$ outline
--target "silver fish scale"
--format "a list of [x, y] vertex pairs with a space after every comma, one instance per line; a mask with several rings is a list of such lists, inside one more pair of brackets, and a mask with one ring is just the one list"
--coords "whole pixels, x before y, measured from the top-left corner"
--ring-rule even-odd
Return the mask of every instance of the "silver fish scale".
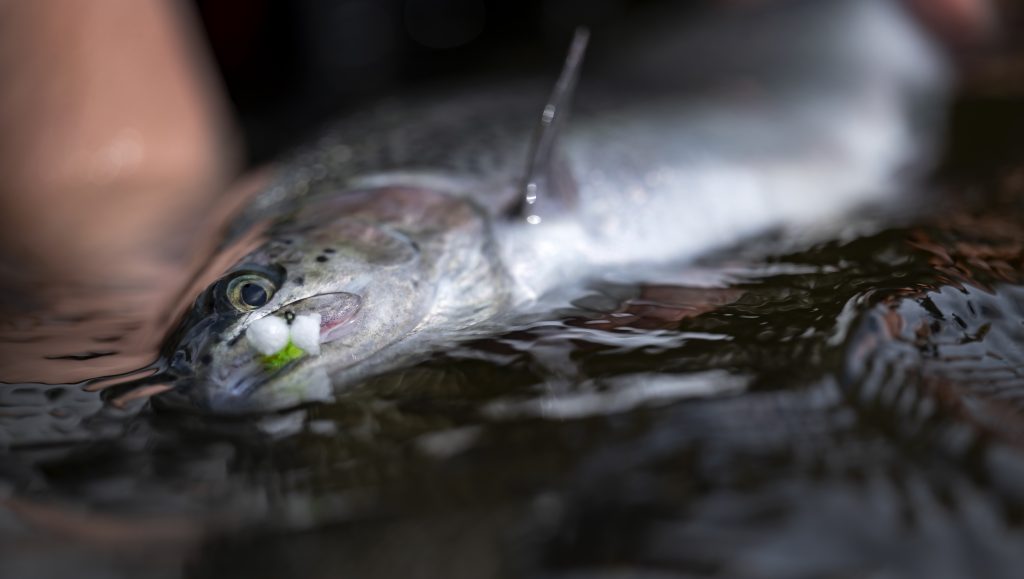
[[311, 196], [336, 193], [358, 186], [360, 178], [389, 175], [388, 184], [418, 185], [424, 176], [434, 177], [439, 185], [447, 181], [452, 193], [470, 197], [486, 208], [492, 209], [504, 204], [522, 176], [529, 137], [543, 106], [544, 94], [538, 85], [523, 84], [467, 93], [451, 92], [432, 95], [425, 100], [419, 98], [393, 99], [337, 122], [310, 146], [299, 150], [281, 165], [273, 183], [260, 193], [236, 220], [231, 229], [237, 234], [253, 223], [285, 211]]

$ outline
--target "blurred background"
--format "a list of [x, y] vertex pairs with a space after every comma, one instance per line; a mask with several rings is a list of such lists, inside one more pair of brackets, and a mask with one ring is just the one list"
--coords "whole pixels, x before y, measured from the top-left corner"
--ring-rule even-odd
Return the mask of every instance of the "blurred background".
[[[0, 69], [8, 90], [0, 95], [0, 230], [0, 310], [15, 314], [0, 329], [0, 381], [69, 381], [83, 378], [79, 370], [53, 373], [53, 355], [105, 363], [96, 373], [130, 370], [148, 362], [193, 274], [211, 253], [225, 221], [260, 185], [258, 168], [318, 134], [329, 122], [385, 97], [438, 86], [506, 80], [511, 77], [556, 78], [572, 31], [583, 24], [594, 32], [586, 60], [586, 77], [611, 60], [632, 62], [623, 54], [657, 23], [671, 30], [712, 9], [743, 10], [801, 5], [815, 0], [200, 0], [190, 3], [86, 4], [56, 0], [44, 4], [0, 3]], [[963, 81], [952, 109], [947, 152], [941, 168], [943, 183], [971, 192], [1007, 189], [1012, 197], [1024, 186], [1021, 137], [1024, 133], [1024, 43], [1020, 3], [1010, 0], [892, 0], [914, 13], [956, 62]], [[133, 336], [122, 363], [95, 346], [92, 334]], [[97, 311], [109, 322], [112, 304], [117, 321], [78, 337], [67, 321], [89, 319]], [[674, 71], [653, 67], [670, 79]], [[652, 65], [636, 77], [650, 76]]]
[[[492, 506], [538, 485], [535, 474], [570, 480], [565, 521], [547, 522], [522, 550], [568, 566], [621, 539], [624, 553], [642, 546], [639, 530], [666, 530], [666, 511], [711, 533], [712, 540], [678, 540], [684, 547], [711, 551], [695, 561], [730, 560], [743, 538], [778, 538], [770, 513], [804, 513], [836, 525], [825, 530], [843, 532], [861, 523], [865, 536], [884, 544], [909, 532], [870, 509], [915, 514], [902, 479], [919, 480], [915, 465], [936, 482], [943, 507], [957, 496], [943, 486], [969, 470], [1000, 510], [1019, 518], [1018, 477], [993, 492], [974, 455], [937, 467], [930, 461], [936, 447], [896, 433], [909, 421], [897, 408], [888, 420], [873, 402], [841, 401], [863, 416], [864, 447], [856, 436], [830, 438], [811, 428], [783, 434], [778, 455], [760, 445], [781, 419], [814, 425], [830, 417], [813, 405], [750, 424], [746, 398], [578, 422], [526, 420], [495, 425], [482, 451], [451, 461], [410, 459], [410, 441], [462, 423], [483, 397], [446, 392], [434, 406], [411, 392], [396, 390], [404, 404], [326, 407], [312, 416], [320, 426], [343, 425], [325, 436], [313, 430], [286, 441], [266, 441], [234, 423], [220, 431], [188, 430], [182, 418], [140, 418], [122, 430], [119, 416], [94, 418], [109, 409], [77, 386], [4, 385], [0, 443], [30, 441], [1, 461], [0, 502], [27, 523], [0, 511], [0, 576], [23, 576], [45, 562], [55, 566], [54, 576], [81, 575], [89, 558], [130, 559], [129, 577], [176, 566], [204, 537], [199, 517], [212, 512], [257, 513], [266, 496], [281, 500], [291, 516], [307, 497], [318, 507], [352, 489], [396, 481], [397, 495], [418, 506], [427, 488], [438, 506]], [[197, 121], [200, 158], [219, 149], [211, 123], [229, 116], [239, 155], [210, 179], [184, 183], [170, 195], [159, 187], [188, 173], [178, 164], [144, 182], [128, 179], [136, 141], [112, 129], [115, 171], [52, 187], [41, 181], [25, 186], [70, 155], [41, 148], [44, 170], [12, 182], [8, 168], [21, 161], [29, 135], [5, 130], [0, 141], [0, 221], [0, 304], [29, 315], [0, 317], [0, 381], [60, 383], [138, 368], [149, 363], [168, 323], [167, 304], [180, 301], [202, 249], [195, 240], [214, 237], [217, 230], [193, 225], [215, 199], [226, 197], [248, 175], [318, 133], [330, 120], [393, 94], [488, 77], [528, 76], [555, 79], [573, 28], [586, 24], [593, 32], [588, 68], [611, 59], [652, 21], [670, 13], [681, 23], [712, 7], [742, 10], [768, 3], [794, 5], [815, 0], [196, 0], [181, 15], [194, 63], [212, 56], [211, 93], [225, 89], [226, 106]], [[963, 79], [953, 110], [940, 187], [989, 199], [1004, 194], [1016, 208], [1024, 197], [1024, 47], [1020, 3], [1008, 0], [895, 0], [915, 12], [955, 60]], [[379, 522], [338, 524], [291, 535], [233, 518], [244, 530], [208, 547], [202, 577], [284, 575], [327, 558], [321, 576], [337, 576], [342, 565], [382, 543], [381, 561], [461, 561], [455, 539], [484, 541], [507, 524], [500, 516], [474, 525], [407, 525], [389, 509]], [[803, 295], [786, 284], [826, 288], [811, 305], [825, 312], [867, 288], [910, 283], [877, 278], [872, 268], [826, 277], [865, 254], [917, 258], [898, 232], [834, 254], [829, 246], [809, 258], [828, 267], [798, 280], [777, 279], [766, 285], [758, 320], [770, 328], [790, 328]], [[15, 4], [0, 2], [0, 65], [8, 95], [21, 90], [32, 103], [46, 100], [32, 79], [14, 83], [11, 69], [37, 71], [49, 81], [75, 80], [56, 67], [68, 54], [43, 41], [30, 48], [13, 44], [2, 25]], [[830, 489], [820, 484], [814, 497], [801, 485], [774, 489], [812, 473], [814, 483], [859, 481], [874, 470], [894, 481], [881, 500], [829, 512]], [[1020, 255], [1021, 239], [976, 242], [991, 221], [949, 235], [948, 246], [990, 249], [993, 259]], [[735, 322], [739, 359], [784, 360], [751, 321]], [[193, 201], [129, 228], [119, 220], [191, 189]], [[801, 408], [802, 387], [767, 393], [750, 407]], [[950, 544], [1019, 545], [1019, 526], [1006, 533], [967, 541], [950, 531]], [[84, 15], [59, 14], [58, 41], [80, 34]], [[611, 457], [607, 482], [576, 467], [592, 457]], [[671, 440], [675, 463], [641, 455], [650, 444]], [[507, 375], [508, 368], [464, 364], [455, 368], [471, 376]], [[0, 94], [0, 127], [24, 115]], [[27, 193], [44, 200], [39, 213], [12, 206]], [[175, 130], [174, 98], [152, 101]], [[941, 561], [944, 550], [925, 540], [919, 561]], [[137, 513], [200, 515], [151, 524]], [[85, 103], [84, 83], [60, 93], [70, 102]], [[715, 332], [750, 309], [708, 320]], [[37, 316], [29, 307], [52, 297], [53, 311]], [[4, 496], [10, 479], [35, 494]], [[350, 423], [384, 425], [366, 439]], [[734, 354], [722, 340], [707, 351], [717, 358]], [[10, 292], [18, 279], [38, 283], [27, 292]], [[48, 259], [53, 266], [30, 278], [28, 268]], [[20, 572], [3, 572], [18, 555], [27, 562]], [[1016, 353], [1020, 344], [1003, 341], [994, 351]], [[878, 440], [897, 449], [891, 456], [878, 454]], [[1019, 327], [1017, 318], [1004, 318], [1005, 334]], [[720, 481], [736, 472], [739, 492]], [[120, 190], [126, 193], [106, 206], [96, 203]], [[29, 119], [20, 125], [35, 130], [47, 119]], [[734, 535], [720, 533], [722, 521], [733, 521]], [[1010, 312], [1019, 290], [999, 303]], [[1014, 215], [1002, 231], [1021, 232]], [[819, 442], [806, 460], [796, 451]], [[973, 254], [971, 268], [989, 265]], [[657, 363], [654, 352], [636, 365]], [[100, 44], [85, 37], [79, 48]], [[65, 206], [66, 219], [52, 219]], [[822, 331], [807, 340], [826, 340]]]
[[[567, 39], [576, 26], [586, 25], [594, 31], [588, 64], [606, 58], [646, 21], [669, 13], [681, 21], [708, 9], [725, 7], [740, 10], [759, 4], [800, 0], [349, 0], [335, 2], [328, 0], [195, 0], [196, 8], [243, 133], [250, 164], [265, 161], [300, 141], [328, 118], [392, 91], [480, 76], [556, 74], [564, 54]], [[1021, 36], [1012, 32], [1020, 29], [1021, 10], [1018, 2], [974, 0], [908, 0], [904, 1], [964, 65], [975, 93], [1006, 98], [1023, 90], [1020, 61]], [[1003, 139], [1013, 130], [1003, 120], [985, 128]], [[1002, 119], [1006, 106], [990, 112]], [[969, 124], [986, 123], [972, 113]]]
[[452, 82], [474, 76], [555, 76], [561, 65], [568, 40], [576, 26], [586, 25], [594, 31], [588, 64], [602, 57], [635, 21], [667, 8], [682, 16], [717, 3], [712, 0], [677, 2], [666, 0], [305, 0], [291, 1], [196, 0], [198, 12], [245, 137], [250, 163], [260, 163], [287, 149], [333, 115], [393, 91], [407, 90], [419, 85]]

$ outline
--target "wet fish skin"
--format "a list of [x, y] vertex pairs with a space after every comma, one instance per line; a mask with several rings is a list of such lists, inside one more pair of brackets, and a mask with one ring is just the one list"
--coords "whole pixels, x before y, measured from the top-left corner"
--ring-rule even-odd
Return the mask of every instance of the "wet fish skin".
[[[621, 265], [691, 257], [769, 229], [817, 222], [836, 217], [866, 202], [885, 200], [907, 185], [894, 177], [910, 163], [928, 158], [927, 136], [920, 132], [922, 117], [907, 110], [937, 108], [948, 81], [940, 58], [908, 20], [886, 0], [803, 3], [826, 32], [817, 38], [821, 57], [807, 57], [746, 93], [727, 82], [695, 96], [662, 89], [649, 92], [583, 84], [552, 166], [559, 176], [543, 194], [539, 225], [501, 217], [519, 195], [531, 132], [545, 96], [543, 85], [495, 89], [410, 103], [387, 103], [346, 120], [292, 161], [280, 180], [238, 217], [236, 231], [275, 215], [268, 242], [241, 261], [224, 279], [210, 288], [172, 340], [171, 366], [180, 375], [179, 388], [165, 399], [222, 413], [260, 412], [328, 398], [337, 390], [438, 346], [460, 332], [533, 301], [560, 286]], [[325, 337], [321, 356], [304, 358], [269, 374], [243, 336], [249, 324], [265, 315], [319, 313], [327, 321], [355, 298], [360, 305], [337, 333]], [[230, 278], [246, 271], [277, 272], [276, 292], [267, 304], [245, 314], [225, 305], [222, 293]], [[783, 50], [772, 66], [785, 67], [790, 54]], [[791, 48], [798, 52], [807, 45], [794, 41]]]
[[[180, 370], [179, 387], [161, 402], [227, 413], [259, 412], [329, 398], [334, 390], [324, 368], [351, 369], [343, 381], [347, 383], [371, 374], [390, 358], [377, 354], [433, 325], [458, 329], [489, 318], [507, 307], [510, 287], [488, 230], [489, 222], [476, 206], [462, 198], [414, 188], [390, 187], [326, 198], [301, 208], [275, 226], [267, 243], [245, 258], [203, 294], [178, 332], [175, 358], [193, 361]], [[256, 319], [287, 312], [297, 315], [320, 313], [324, 320], [322, 355], [301, 359], [276, 372], [268, 372], [261, 362], [261, 356], [244, 338], [245, 331]], [[223, 297], [230, 279], [253, 274], [268, 278], [279, 288], [264, 306], [250, 312], [240, 312]], [[341, 309], [349, 309], [341, 320], [336, 318]], [[261, 387], [273, 377], [273, 388]], [[325, 327], [332, 321], [339, 325], [332, 330]], [[393, 348], [392, 356], [408, 350]]]

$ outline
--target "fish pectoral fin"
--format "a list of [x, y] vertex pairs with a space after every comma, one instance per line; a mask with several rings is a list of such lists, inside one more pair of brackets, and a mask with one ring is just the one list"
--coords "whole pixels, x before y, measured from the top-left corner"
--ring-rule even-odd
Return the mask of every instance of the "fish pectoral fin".
[[558, 154], [557, 144], [562, 128], [565, 124], [589, 39], [589, 30], [580, 26], [575, 32], [563, 68], [552, 92], [543, 110], [529, 150], [525, 174], [520, 184], [520, 194], [508, 211], [509, 217], [515, 219], [524, 219], [531, 224], [541, 223], [540, 206], [553, 197], [565, 202], [575, 195], [576, 188], [567, 164]]

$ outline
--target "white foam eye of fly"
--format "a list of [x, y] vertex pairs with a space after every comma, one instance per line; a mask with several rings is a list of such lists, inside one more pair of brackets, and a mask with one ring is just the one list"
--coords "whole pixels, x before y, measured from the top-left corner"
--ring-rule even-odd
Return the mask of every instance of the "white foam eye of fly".
[[319, 355], [320, 351], [320, 337], [321, 315], [318, 313], [296, 316], [291, 324], [291, 341], [299, 348], [308, 354], [313, 355]]
[[246, 336], [251, 345], [259, 352], [268, 356], [276, 353], [287, 345], [289, 337], [289, 327], [286, 321], [276, 316], [267, 316], [252, 323], [246, 332]]

